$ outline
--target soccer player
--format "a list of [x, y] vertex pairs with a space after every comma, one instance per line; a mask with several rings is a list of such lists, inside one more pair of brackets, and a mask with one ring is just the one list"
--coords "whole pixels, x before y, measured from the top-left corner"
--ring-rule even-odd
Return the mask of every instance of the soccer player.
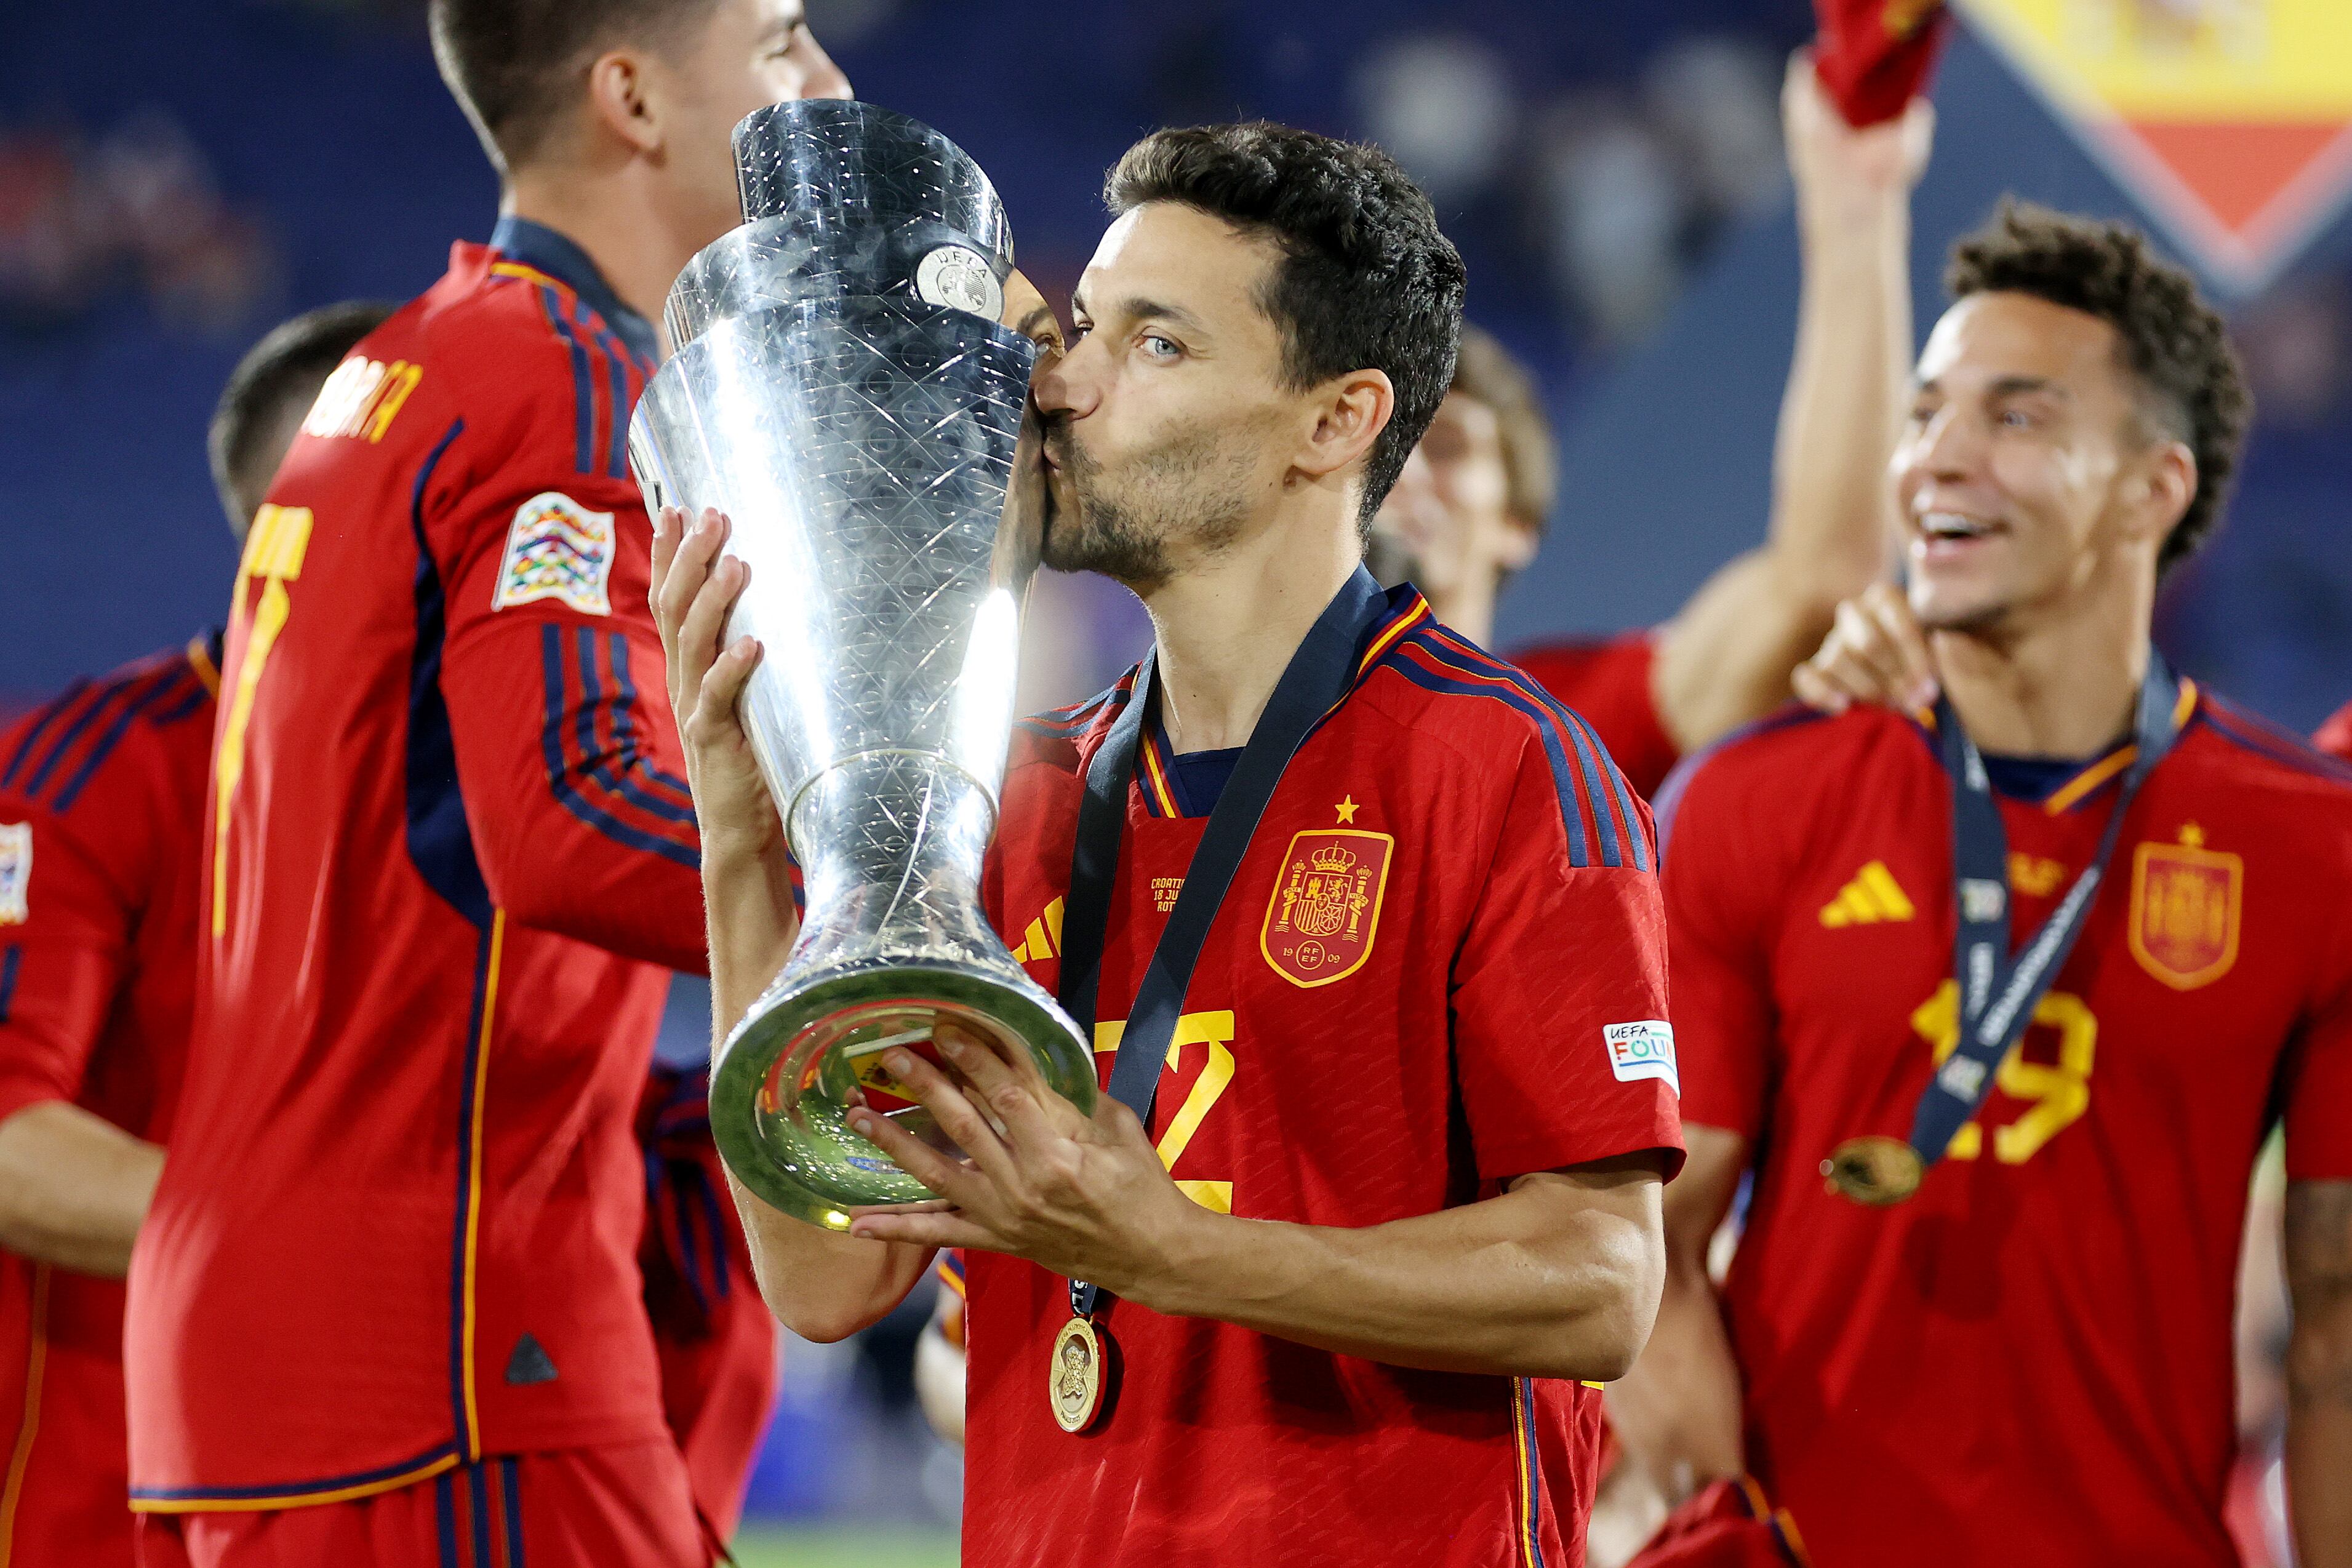
[[[1802, 269], [1797, 342], [1779, 427], [1773, 509], [1765, 543], [1720, 568], [1666, 624], [1603, 640], [1549, 642], [1512, 655], [1526, 672], [1588, 721], [1638, 792], [1652, 795], [1678, 759], [1786, 700], [1790, 669], [1818, 645], [1836, 605], [1884, 573], [1892, 521], [1878, 477], [1892, 448], [1911, 344], [1908, 195], [1927, 164], [1933, 110], [1917, 99], [1901, 117], [1857, 131], [1844, 121], [1801, 51], [1790, 66], [1782, 100], [1786, 142], [1796, 190]], [[1473, 642], [1488, 643], [1501, 584], [1533, 558], [1556, 496], [1553, 434], [1531, 378], [1490, 335], [1466, 329], [1451, 390], [1374, 525], [1442, 621]]]
[[693, 816], [658, 692], [658, 651], [645, 606], [648, 525], [623, 453], [627, 415], [658, 351], [649, 319], [682, 263], [740, 218], [728, 137], [742, 114], [773, 100], [847, 90], [791, 0], [436, 0], [428, 12], [437, 59], [503, 176], [501, 216], [489, 246], [456, 245], [446, 278], [370, 336], [320, 395], [248, 538], [232, 605], [197, 907], [198, 1009], [175, 1142], [133, 1263], [127, 1337], [132, 1495], [146, 1555], [163, 1563], [680, 1565], [708, 1561], [685, 1463], [667, 1428], [637, 1266], [646, 1173], [632, 1127], [667, 975], [704, 964]]
[[[1575, 1562], [1600, 1412], [1583, 1381], [1619, 1374], [1644, 1338], [1655, 1281], [1657, 1194], [1679, 1155], [1648, 818], [1580, 721], [1434, 620], [1416, 593], [1381, 594], [1360, 565], [1365, 525], [1450, 382], [1464, 272], [1423, 195], [1382, 153], [1263, 123], [1159, 132], [1129, 150], [1108, 182], [1113, 221], [1077, 289], [1073, 346], [1034, 380], [1050, 476], [1048, 563], [1112, 575], [1142, 596], [1156, 627], [1147, 664], [1103, 697], [1023, 726], [1006, 780], [985, 895], [1000, 931], [1046, 933], [1023, 950], [1041, 984], [1080, 991], [1098, 943], [1097, 1005], [1079, 1006], [1115, 1087], [1091, 1119], [1045, 1089], [1034, 1069], [943, 1030], [952, 1076], [892, 1062], [974, 1160], [951, 1165], [861, 1111], [866, 1134], [949, 1202], [938, 1213], [861, 1214], [846, 1236], [785, 1219], [738, 1188], [768, 1300], [797, 1332], [834, 1340], [880, 1318], [945, 1246], [964, 1248], [971, 1286], [967, 1564]], [[720, 615], [745, 576], [721, 550], [723, 518], [656, 532], [656, 593], [702, 824], [718, 1025], [723, 1034], [779, 966], [793, 931], [782, 845], [732, 707], [757, 648], [717, 644]], [[1119, 839], [1090, 838], [1109, 875], [1071, 875], [1080, 799], [1097, 770]], [[1204, 937], [1187, 987], [1143, 980], [1148, 960], [1187, 965], [1161, 939], [1189, 925]]]
[[[0, 1563], [129, 1565], [134, 1553], [127, 1495], [121, 1281], [156, 1182], [178, 1092], [192, 1002], [201, 812], [218, 681], [219, 634], [212, 631], [94, 681], [81, 682], [0, 736]], [[351, 302], [311, 311], [273, 329], [237, 364], [218, 403], [208, 435], [213, 473], [232, 533], [242, 539], [273, 473], [324, 379], [351, 347], [388, 315], [391, 307]]]
[[[2336, 914], [2352, 888], [2352, 773], [2163, 668], [2147, 635], [2158, 579], [2199, 545], [2219, 518], [2250, 406], [2221, 323], [2188, 280], [2123, 227], [2014, 207], [1956, 249], [1948, 281], [1956, 300], [1928, 340], [1893, 475], [1908, 536], [1909, 596], [1937, 681], [1929, 715], [1858, 705], [1833, 718], [1792, 710], [1720, 747], [1666, 790], [1668, 904], [1692, 1157], [1667, 1205], [1670, 1279], [1655, 1337], [1610, 1404], [1627, 1445], [1655, 1475], [1701, 1479], [1748, 1468], [1790, 1512], [1822, 1568], [1891, 1561], [1969, 1564], [2234, 1563], [2221, 1506], [2234, 1445], [2231, 1312], [2251, 1167], [2275, 1117], [2287, 1131], [2287, 1267], [2296, 1292], [2289, 1475], [2305, 1563], [2326, 1568], [2352, 1555], [2352, 951]], [[1748, 1173], [1754, 1195], [1720, 1302], [1705, 1274], [1705, 1247]]]

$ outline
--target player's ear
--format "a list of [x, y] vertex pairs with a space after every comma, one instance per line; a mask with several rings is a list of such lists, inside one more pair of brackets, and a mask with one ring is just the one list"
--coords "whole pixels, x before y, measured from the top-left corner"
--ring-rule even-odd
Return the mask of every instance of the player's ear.
[[1540, 537], [1538, 525], [1514, 513], [1507, 516], [1505, 531], [1496, 549], [1496, 563], [1507, 571], [1518, 572], [1530, 564], [1536, 556]]
[[596, 123], [639, 153], [650, 153], [658, 148], [662, 136], [661, 117], [652, 93], [646, 61], [632, 51], [618, 48], [598, 57], [588, 68], [589, 111]]
[[2179, 440], [2160, 440], [2151, 445], [2142, 456], [2133, 482], [2132, 531], [2161, 541], [2185, 513], [2199, 486], [2194, 451]]
[[1364, 458], [1393, 416], [1395, 398], [1392, 384], [1383, 371], [1365, 369], [1337, 376], [1316, 390], [1309, 410], [1315, 420], [1293, 459], [1294, 471], [1310, 480], [1319, 480]]

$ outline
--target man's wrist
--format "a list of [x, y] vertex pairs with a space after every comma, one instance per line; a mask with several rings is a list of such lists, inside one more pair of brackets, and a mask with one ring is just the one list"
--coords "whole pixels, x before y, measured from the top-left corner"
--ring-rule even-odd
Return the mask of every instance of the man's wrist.
[[1227, 1315], [1219, 1309], [1228, 1303], [1228, 1275], [1242, 1247], [1268, 1227], [1213, 1212], [1187, 1199], [1150, 1248], [1150, 1256], [1128, 1288], [1116, 1293], [1164, 1316], [1219, 1319]]

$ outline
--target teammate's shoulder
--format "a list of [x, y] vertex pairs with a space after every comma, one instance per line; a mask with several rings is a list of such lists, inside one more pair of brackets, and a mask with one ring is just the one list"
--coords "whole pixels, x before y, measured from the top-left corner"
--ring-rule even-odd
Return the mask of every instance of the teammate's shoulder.
[[446, 413], [500, 448], [525, 442], [562, 448], [578, 473], [626, 479], [625, 442], [629, 411], [655, 367], [648, 358], [570, 282], [488, 247], [461, 244], [454, 248], [451, 269], [437, 286], [386, 327], [400, 327]]
[[1130, 667], [1115, 684], [1084, 700], [1021, 718], [1014, 723], [1008, 758], [1008, 772], [1026, 767], [1076, 773], [1130, 700], [1140, 667]]
[[1434, 619], [1417, 593], [1392, 594], [1389, 616], [1370, 635], [1360, 668], [1356, 702], [1403, 731], [1394, 742], [1411, 749], [1418, 764], [1453, 771], [1475, 788], [1507, 797], [1530, 766], [1548, 773], [1566, 825], [1570, 864], [1651, 868], [1648, 815], [1591, 725], [1517, 666], [1493, 656]]
[[1564, 700], [1572, 701], [1578, 688], [1618, 679], [1644, 679], [1654, 658], [1655, 639], [1648, 627], [1609, 636], [1556, 638], [1516, 646], [1507, 654], [1508, 660]]
[[218, 682], [218, 640], [208, 634], [182, 647], [159, 652], [96, 678], [76, 681], [63, 692], [0, 732], [0, 798], [17, 810], [37, 809], [61, 816], [103, 793], [106, 784], [135, 771], [137, 758], [205, 745]]
[[2280, 789], [2352, 810], [2352, 765], [2318, 749], [2299, 735], [2200, 687], [2187, 740], [2200, 734], [2210, 738], [2210, 744], [2200, 749], [2232, 784]]
[[[1699, 748], [1676, 765], [1652, 800], [1662, 844], [1667, 842], [1694, 802], [1709, 810], [1719, 801], [1754, 805], [1824, 794], [1824, 780], [1849, 780], [1884, 759], [1937, 768], [1932, 733], [1917, 715], [1863, 704], [1833, 716], [1792, 701]], [[1770, 814], [1786, 821], [1785, 811]]]

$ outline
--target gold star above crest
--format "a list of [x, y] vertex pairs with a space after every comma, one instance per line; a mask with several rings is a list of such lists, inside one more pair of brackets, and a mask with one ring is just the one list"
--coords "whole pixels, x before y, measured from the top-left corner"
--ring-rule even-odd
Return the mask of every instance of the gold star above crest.
[[1344, 825], [1352, 824], [1358, 806], [1350, 795], [1336, 805], [1335, 808], [1339, 823]]
[[2179, 840], [2182, 845], [2193, 847], [2201, 847], [2205, 841], [2205, 835], [2200, 826], [2193, 822], [2183, 825], [2179, 833]]

